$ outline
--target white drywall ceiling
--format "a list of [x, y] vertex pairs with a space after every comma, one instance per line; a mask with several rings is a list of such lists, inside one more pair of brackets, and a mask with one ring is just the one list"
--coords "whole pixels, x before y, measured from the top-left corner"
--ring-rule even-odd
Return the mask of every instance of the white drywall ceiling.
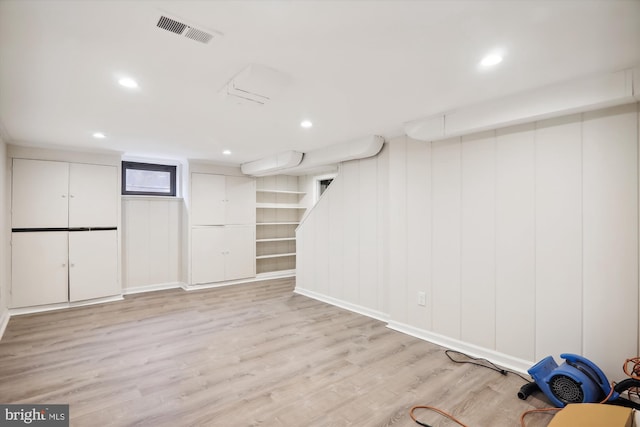
[[[289, 150], [303, 152], [373, 134], [389, 137], [401, 134], [404, 122], [541, 86], [600, 73], [619, 70], [640, 64], [640, 0], [564, 1], [461, 1], [89, 1], [58, 1], [0, 0], [0, 131], [7, 142], [85, 149], [106, 148], [137, 156], [180, 157], [239, 164]], [[263, 106], [236, 105], [225, 101], [218, 93], [231, 78], [252, 63], [276, 69], [291, 77], [291, 83], [269, 103]], [[161, 13], [202, 28], [224, 34], [206, 45], [155, 27]], [[505, 51], [504, 61], [492, 70], [479, 70], [477, 65], [483, 56], [496, 47]], [[138, 80], [139, 90], [126, 90], [116, 84], [117, 77], [126, 74]], [[298, 125], [304, 119], [311, 119], [313, 127], [305, 130]], [[108, 136], [100, 141], [90, 136], [99, 130]], [[229, 157], [222, 154], [223, 148], [233, 151]]]

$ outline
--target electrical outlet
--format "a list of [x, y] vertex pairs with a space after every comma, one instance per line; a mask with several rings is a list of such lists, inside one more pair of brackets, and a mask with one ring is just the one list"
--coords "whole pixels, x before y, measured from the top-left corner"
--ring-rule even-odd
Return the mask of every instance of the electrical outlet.
[[418, 305], [422, 306], [426, 306], [426, 293], [424, 292], [418, 292]]

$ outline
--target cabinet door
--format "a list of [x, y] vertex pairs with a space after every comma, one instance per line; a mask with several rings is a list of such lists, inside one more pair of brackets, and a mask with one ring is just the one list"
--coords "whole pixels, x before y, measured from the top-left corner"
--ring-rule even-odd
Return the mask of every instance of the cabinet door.
[[213, 226], [211, 227], [198, 227], [192, 229], [192, 244], [191, 259], [192, 273], [191, 284], [198, 284], [222, 281], [225, 279], [224, 270], [225, 257], [224, 232], [225, 228], [221, 226]]
[[118, 277], [118, 261], [117, 230], [105, 230], [103, 231], [91, 231], [69, 232], [69, 301], [77, 301], [116, 295], [121, 293]]
[[69, 175], [69, 227], [114, 227], [118, 224], [117, 207], [119, 194], [118, 189], [118, 178], [117, 167], [112, 166], [81, 164], [70, 164]]
[[68, 189], [69, 167], [68, 163], [51, 161], [19, 159], [14, 159], [12, 171], [12, 228], [68, 228]]
[[221, 225], [225, 223], [225, 211], [226, 201], [225, 178], [223, 175], [218, 175], [198, 173], [192, 173], [191, 178], [191, 213], [192, 225]]
[[255, 224], [256, 220], [256, 189], [255, 180], [251, 178], [226, 176], [226, 212], [225, 216], [226, 220], [225, 224]]
[[225, 280], [231, 280], [255, 276], [255, 226], [227, 226], [225, 229]]
[[68, 242], [68, 232], [30, 232], [12, 233], [12, 251], [11, 308], [68, 302], [68, 268], [67, 264]]

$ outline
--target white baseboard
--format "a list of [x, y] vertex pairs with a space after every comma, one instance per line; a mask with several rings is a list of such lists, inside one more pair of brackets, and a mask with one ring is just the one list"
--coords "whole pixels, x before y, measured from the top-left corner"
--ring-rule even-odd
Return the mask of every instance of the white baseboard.
[[265, 278], [252, 277], [250, 278], [242, 279], [230, 281], [218, 282], [199, 284], [195, 285], [191, 285], [183, 283], [181, 287], [186, 291], [191, 291], [207, 289], [243, 284], [251, 283], [266, 280]]
[[296, 276], [296, 272], [295, 268], [290, 270], [282, 270], [270, 272], [260, 273], [256, 275], [256, 279], [263, 280], [294, 277]]
[[294, 292], [344, 309], [376, 319], [387, 323], [387, 327], [393, 330], [436, 344], [449, 349], [459, 351], [469, 356], [481, 358], [488, 360], [508, 370], [528, 375], [527, 371], [535, 362], [521, 359], [441, 335], [402, 323], [391, 320], [387, 314], [321, 294], [316, 292], [296, 287]]
[[534, 363], [534, 362], [521, 359], [458, 340], [414, 327], [400, 322], [390, 321], [387, 326], [391, 329], [439, 345], [448, 349], [459, 351], [469, 356], [486, 359], [497, 365], [512, 371], [528, 375], [527, 371]]
[[146, 285], [140, 286], [130, 287], [123, 289], [123, 295], [135, 294], [140, 293], [171, 289], [182, 288], [185, 286], [182, 282], [169, 282], [171, 283], [166, 283]]
[[10, 314], [8, 310], [4, 307], [0, 309], [0, 340], [1, 340], [8, 324], [10, 318]]
[[21, 308], [13, 308], [9, 310], [11, 316], [37, 313], [56, 310], [100, 304], [123, 300], [123, 295], [116, 295], [114, 296], [100, 298], [84, 301], [63, 303]]
[[312, 291], [296, 287], [294, 290], [295, 293], [314, 299], [363, 315], [388, 323], [389, 317], [387, 314], [358, 305], [347, 302], [331, 297]]

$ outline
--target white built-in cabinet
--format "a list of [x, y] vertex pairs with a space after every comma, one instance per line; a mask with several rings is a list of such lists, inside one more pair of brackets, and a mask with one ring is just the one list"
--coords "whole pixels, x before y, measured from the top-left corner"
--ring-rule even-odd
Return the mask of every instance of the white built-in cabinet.
[[13, 307], [21, 307], [68, 302], [68, 231], [59, 231], [57, 232], [30, 232], [12, 233], [12, 262], [11, 303]]
[[253, 226], [245, 225], [230, 225], [224, 226], [194, 227], [192, 231], [192, 282], [196, 284], [225, 281], [255, 276], [255, 266], [253, 257], [254, 251], [254, 240], [255, 232]]
[[118, 243], [116, 230], [98, 230], [87, 232], [69, 232], [69, 300], [73, 302], [115, 295], [119, 294], [121, 290], [118, 278]]
[[255, 182], [253, 178], [194, 172], [191, 176], [191, 284], [202, 284], [250, 278], [255, 276]]
[[117, 225], [117, 199], [118, 195], [117, 168], [113, 166], [81, 164], [52, 161], [21, 159], [13, 159], [12, 211], [12, 228], [56, 228], [79, 227], [110, 227]]
[[121, 291], [118, 276], [118, 170], [116, 166], [73, 163], [57, 161], [22, 159], [13, 159], [12, 176], [12, 257], [11, 306], [15, 308], [84, 300], [117, 295]]
[[220, 175], [203, 173], [192, 173], [192, 182], [191, 221], [193, 225], [255, 224], [255, 208], [254, 204], [255, 190], [255, 182], [252, 178]]

